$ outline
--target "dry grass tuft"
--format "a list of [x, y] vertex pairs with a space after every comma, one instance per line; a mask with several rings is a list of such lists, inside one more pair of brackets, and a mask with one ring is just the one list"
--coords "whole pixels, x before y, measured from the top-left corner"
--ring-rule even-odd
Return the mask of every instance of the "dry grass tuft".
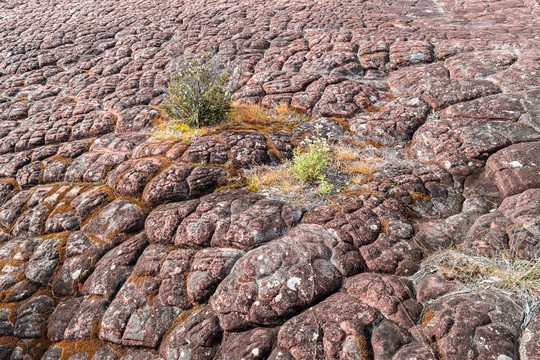
[[333, 147], [333, 153], [337, 161], [353, 161], [361, 159], [363, 156], [362, 152], [362, 148], [359, 148], [351, 146], [343, 146], [337, 145]]
[[271, 117], [268, 111], [259, 105], [255, 104], [245, 104], [241, 103], [233, 102], [231, 111], [228, 117], [229, 120], [233, 122], [239, 124], [248, 123], [268, 125], [277, 121]]
[[300, 113], [293, 108], [282, 104], [272, 108], [266, 108], [258, 104], [249, 104], [237, 102], [232, 102], [232, 109], [227, 119], [234, 124], [256, 124], [260, 125], [283, 124], [292, 124], [308, 120], [308, 116]]
[[249, 129], [256, 129], [260, 131], [264, 129], [272, 130], [276, 127], [280, 128], [289, 128], [294, 125], [308, 120], [309, 116], [297, 112], [288, 106], [280, 105], [273, 109], [265, 108], [257, 104], [248, 104], [232, 102], [230, 110], [225, 121], [216, 124], [212, 124], [205, 126], [194, 127], [178, 119], [171, 119], [161, 114], [154, 122], [154, 126], [150, 135], [152, 140], [171, 140], [191, 143], [203, 136], [213, 134], [223, 130], [236, 128]]
[[365, 160], [361, 161], [356, 161], [346, 164], [346, 165], [343, 171], [346, 174], [352, 175], [353, 174], [370, 175], [376, 172], [377, 170], [376, 166], [374, 166], [373, 162], [372, 162], [368, 160]]
[[288, 105], [284, 104], [278, 104], [274, 109], [278, 114], [286, 116], [296, 116], [300, 114], [297, 110]]
[[191, 143], [200, 137], [205, 135], [209, 132], [207, 127], [192, 128], [187, 124], [177, 121], [169, 121], [159, 118], [156, 122], [153, 130], [151, 134], [151, 140], [173, 140], [187, 143]]
[[301, 182], [294, 178], [285, 164], [283, 164], [276, 166], [269, 166], [265, 165], [252, 168], [246, 172], [249, 184], [248, 189], [256, 191], [266, 188], [271, 188], [280, 189], [283, 193], [288, 194], [299, 193], [303, 187]]
[[504, 255], [498, 255], [492, 258], [481, 256], [464, 254], [455, 250], [443, 250], [432, 255], [422, 264], [427, 271], [435, 271], [444, 275], [449, 278], [457, 280], [468, 286], [481, 289], [492, 288], [506, 292], [528, 302], [535, 302], [540, 301], [540, 258], [536, 257], [531, 260], [513, 259]]

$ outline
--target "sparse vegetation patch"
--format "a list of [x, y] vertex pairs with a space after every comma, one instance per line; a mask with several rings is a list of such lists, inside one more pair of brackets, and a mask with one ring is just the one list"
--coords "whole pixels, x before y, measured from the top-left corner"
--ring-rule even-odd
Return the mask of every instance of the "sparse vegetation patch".
[[177, 74], [172, 77], [168, 84], [169, 98], [161, 105], [161, 109], [170, 117], [185, 124], [198, 127], [217, 123], [224, 120], [231, 108], [230, 102], [234, 91], [234, 79], [238, 74], [238, 68], [231, 72], [222, 65], [217, 58], [205, 52], [202, 56], [194, 57], [184, 64], [179, 65]]
[[529, 260], [520, 259], [500, 254], [493, 257], [489, 257], [474, 255], [468, 255], [455, 250], [444, 250], [434, 254], [424, 262], [424, 266], [427, 271], [435, 271], [449, 278], [457, 280], [470, 287], [480, 290], [490, 288], [508, 292], [517, 297], [528, 302], [535, 302], [540, 301], [540, 258], [536, 256]]

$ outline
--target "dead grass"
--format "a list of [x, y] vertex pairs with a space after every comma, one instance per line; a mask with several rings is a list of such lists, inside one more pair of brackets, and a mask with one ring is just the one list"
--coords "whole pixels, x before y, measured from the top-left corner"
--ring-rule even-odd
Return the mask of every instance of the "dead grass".
[[360, 161], [356, 161], [346, 164], [345, 168], [343, 172], [346, 174], [355, 174], [370, 175], [376, 172], [377, 170], [376, 166], [374, 166], [373, 162], [369, 161], [369, 159], [365, 159], [367, 160]]
[[[330, 159], [322, 175], [328, 188], [324, 191], [317, 187], [316, 181], [300, 182], [291, 172], [291, 166], [284, 164], [277, 166], [259, 166], [243, 172], [244, 182], [248, 185], [248, 189], [252, 191], [264, 192], [266, 195], [274, 198], [283, 196], [294, 201], [312, 204], [316, 198], [328, 198], [320, 195], [338, 195], [356, 191], [382, 171], [387, 164], [384, 154], [380, 155], [378, 149], [374, 149], [364, 144], [338, 143], [340, 144], [331, 144], [329, 149]], [[285, 107], [279, 111], [288, 111]]]
[[315, 184], [301, 182], [293, 176], [289, 170], [286, 163], [275, 166], [262, 165], [254, 167], [243, 172], [244, 183], [247, 184], [247, 189], [251, 191], [256, 191], [262, 194], [268, 198], [296, 204], [302, 207], [308, 212], [315, 207], [322, 205], [328, 202], [329, 198], [328, 194], [321, 194], [319, 187]]
[[257, 124], [268, 125], [276, 121], [271, 117], [268, 111], [259, 105], [255, 104], [244, 104], [233, 102], [231, 111], [228, 117], [229, 120], [234, 122], [238, 124], [247, 123], [253, 123]]
[[170, 140], [179, 141], [190, 144], [200, 137], [206, 135], [209, 129], [205, 127], [193, 128], [187, 124], [174, 120], [169, 120], [159, 117], [154, 126], [151, 136], [151, 140]]
[[281, 104], [273, 108], [266, 108], [258, 104], [251, 104], [236, 102], [232, 102], [232, 109], [228, 117], [228, 121], [239, 125], [244, 124], [256, 124], [260, 125], [283, 124], [294, 124], [308, 120], [308, 116], [299, 112], [293, 108], [289, 106]]
[[308, 116], [298, 112], [289, 106], [279, 105], [272, 109], [266, 108], [257, 104], [248, 104], [232, 102], [232, 108], [225, 121], [219, 123], [206, 126], [192, 127], [185, 123], [178, 120], [169, 119], [161, 114], [154, 122], [153, 130], [150, 135], [152, 140], [172, 140], [187, 143], [192, 143], [199, 138], [203, 136], [213, 134], [228, 129], [241, 128], [252, 129], [271, 129], [276, 126], [281, 127], [289, 127], [308, 120]]
[[337, 161], [353, 161], [358, 160], [363, 157], [361, 150], [361, 148], [357, 148], [352, 146], [343, 146], [339, 145], [341, 146], [334, 146], [332, 150]]
[[536, 257], [531, 260], [513, 259], [505, 255], [498, 255], [491, 258], [482, 256], [468, 255], [455, 250], [444, 250], [431, 255], [423, 264], [425, 270], [440, 273], [449, 278], [457, 280], [470, 287], [480, 289], [492, 288], [508, 293], [526, 302], [540, 302], [540, 258]]
[[302, 188], [302, 184], [292, 176], [285, 163], [277, 166], [270, 166], [264, 165], [250, 169], [246, 174], [249, 181], [248, 190], [258, 191], [265, 188], [279, 188], [285, 194], [291, 194], [300, 192]]

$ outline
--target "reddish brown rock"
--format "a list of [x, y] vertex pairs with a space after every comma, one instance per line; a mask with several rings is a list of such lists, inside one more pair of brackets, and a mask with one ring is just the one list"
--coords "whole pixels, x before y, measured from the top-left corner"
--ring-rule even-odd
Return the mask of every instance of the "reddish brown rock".
[[163, 160], [155, 158], [146, 158], [138, 161], [132, 160], [124, 162], [108, 175], [106, 183], [109, 187], [115, 189], [119, 194], [135, 197], [142, 193], [144, 188], [149, 181], [157, 174], [159, 170], [164, 164]]
[[281, 238], [252, 250], [237, 261], [231, 272], [218, 287], [210, 302], [218, 314], [222, 327], [227, 330], [242, 329], [256, 324], [267, 325], [277, 324], [284, 317], [312, 303], [323, 296], [334, 291], [339, 287], [342, 276], [332, 262], [331, 244], [338, 241], [320, 225], [300, 225]]
[[96, 298], [86, 297], [81, 303], [77, 311], [73, 314], [71, 319], [65, 330], [64, 335], [64, 339], [83, 339], [91, 337], [95, 328], [96, 328], [100, 319], [108, 304], [108, 300], [101, 298]]
[[216, 351], [216, 347], [219, 343], [223, 330], [221, 329], [218, 317], [210, 308], [205, 307], [192, 314], [185, 320], [173, 329], [169, 335], [163, 342], [160, 347], [160, 354], [165, 360], [180, 359], [195, 359], [199, 360], [212, 359]]
[[41, 286], [38, 284], [28, 280], [24, 280], [19, 282], [8, 291], [6, 298], [6, 302], [17, 302], [25, 300], [32, 296], [38, 291]]
[[17, 315], [14, 327], [14, 335], [21, 338], [35, 338], [40, 337], [44, 334], [46, 325], [46, 317], [52, 312], [54, 307], [53, 302], [49, 297], [41, 295], [43, 296], [38, 296], [27, 301], [17, 309]]
[[170, 328], [174, 321], [181, 313], [180, 309], [168, 306], [164, 306], [156, 300], [152, 305], [147, 305], [139, 309], [131, 315], [127, 324], [122, 340], [122, 344], [132, 346], [141, 346], [151, 348], [157, 348], [161, 342], [163, 336]]
[[111, 113], [104, 111], [99, 111], [95, 112], [92, 112], [85, 115], [83, 120], [75, 125], [72, 129], [70, 140], [77, 140], [86, 139], [103, 135], [110, 133], [113, 130], [115, 117]]
[[166, 245], [172, 245], [174, 242], [174, 237], [179, 226], [186, 217], [195, 211], [199, 203], [199, 200], [184, 201], [186, 202], [168, 204], [160, 206], [150, 213], [145, 223], [145, 229], [151, 243]]
[[122, 111], [118, 117], [115, 131], [120, 134], [148, 132], [151, 128], [152, 123], [158, 115], [160, 111], [144, 106], [135, 106]]
[[48, 210], [44, 205], [38, 205], [25, 212], [18, 218], [13, 227], [11, 232], [15, 236], [33, 236], [41, 234], [44, 226], [45, 220], [47, 216]]
[[145, 234], [142, 233], [126, 241], [109, 252], [98, 262], [94, 271], [85, 282], [81, 290], [84, 295], [98, 295], [110, 300], [116, 293], [120, 285], [124, 282], [131, 272], [138, 258], [148, 243]]
[[71, 295], [78, 291], [92, 271], [96, 262], [100, 259], [102, 255], [110, 249], [110, 244], [106, 243], [100, 243], [92, 241], [88, 236], [81, 232], [73, 232], [68, 238], [65, 248], [65, 259], [52, 284], [53, 293], [57, 296], [62, 296]]
[[435, 110], [440, 110], [450, 105], [494, 94], [501, 92], [499, 88], [491, 82], [486, 80], [476, 80], [434, 79], [429, 79], [427, 80], [421, 80], [414, 89], [412, 94], [421, 98], [427, 102]]
[[509, 196], [517, 194], [531, 188], [537, 188], [540, 184], [540, 163], [536, 155], [540, 153], [540, 142], [535, 142], [525, 143], [509, 146], [501, 150], [490, 156], [486, 162], [485, 173], [485, 181], [495, 183], [499, 192], [499, 196], [503, 199]]
[[190, 272], [187, 279], [187, 293], [191, 300], [195, 302], [202, 303], [206, 301], [213, 293], [218, 285], [229, 273], [236, 261], [244, 255], [244, 252], [240, 250], [221, 248], [213, 248], [200, 251], [194, 257]]
[[389, 320], [383, 320], [373, 331], [371, 342], [375, 358], [387, 359], [385, 358], [404, 359], [434, 360], [437, 359], [436, 351], [429, 346], [418, 341], [406, 330]]
[[518, 335], [521, 322], [521, 310], [514, 302], [501, 296], [489, 293], [454, 295], [431, 304], [425, 309], [422, 324], [424, 333], [430, 342], [439, 349], [441, 355], [448, 359], [474, 358], [494, 358], [505, 356], [512, 358], [518, 358]]
[[397, 95], [411, 95], [413, 91], [420, 82], [425, 79], [443, 79], [448, 78], [448, 71], [442, 64], [434, 63], [435, 64], [406, 67], [391, 73], [387, 81], [393, 93]]
[[1, 309], [0, 312], [0, 336], [4, 337], [5, 336], [13, 336], [13, 332], [14, 328], [13, 325], [9, 319], [10, 311], [7, 309]]
[[54, 342], [58, 342], [63, 340], [65, 331], [68, 326], [74, 315], [78, 310], [82, 302], [83, 298], [73, 298], [65, 301], [56, 306], [52, 314], [49, 319], [48, 327], [47, 331], [47, 335], [50, 340]]
[[109, 193], [99, 188], [94, 188], [83, 193], [71, 201], [70, 205], [76, 212], [80, 217], [85, 218], [89, 216], [96, 210], [103, 205], [107, 203], [107, 201], [110, 197]]
[[[168, 153], [174, 146], [174, 141], [170, 141], [158, 140], [154, 141], [148, 140], [143, 143], [137, 146], [133, 153], [132, 158], [137, 159], [145, 157], [161, 156]], [[186, 144], [178, 143], [177, 146], [182, 146], [184, 152], [188, 147]]]
[[[0, 314], [0, 358], [67, 360], [248, 359], [474, 359], [533, 358], [536, 354], [535, 321], [519, 330], [521, 311], [505, 307], [504, 297], [454, 293], [456, 282], [430, 274], [417, 283], [417, 298], [429, 304], [419, 324], [406, 323], [406, 311], [415, 323], [415, 299], [394, 274], [411, 275], [424, 255], [416, 245], [428, 252], [453, 245], [472, 253], [488, 255], [500, 252], [527, 259], [538, 251], [537, 186], [529, 172], [536, 168], [526, 151], [536, 153], [539, 125], [537, 5], [534, 1], [406, 1], [274, 2], [231, 0], [226, 5], [207, 2], [151, 2], [118, 0], [113, 4], [92, 1], [63, 4], [0, 2]], [[315, 209], [298, 229], [294, 230], [305, 214], [299, 207], [236, 190], [207, 195], [224, 182], [219, 178], [258, 164], [272, 165], [291, 157], [294, 144], [318, 125], [353, 144], [357, 139], [400, 148], [411, 140], [408, 162], [391, 160], [354, 193]], [[275, 123], [266, 128], [249, 124], [224, 124], [190, 146], [181, 142], [148, 140], [148, 134], [167, 96], [167, 82], [186, 58], [204, 51], [216, 52], [220, 64], [241, 68], [234, 99], [270, 106], [282, 103], [312, 115], [347, 118], [339, 120]], [[243, 323], [233, 323], [228, 314], [214, 308], [216, 286], [227, 306], [233, 303]], [[269, 273], [243, 279], [221, 292], [242, 262], [245, 272], [266, 268]], [[166, 178], [169, 166], [194, 167], [184, 176]], [[133, 234], [141, 230], [146, 213], [153, 213], [145, 223], [151, 246]], [[357, 298], [346, 293], [345, 279], [358, 284]], [[98, 338], [100, 328], [109, 331], [116, 344]], [[258, 284], [253, 306], [247, 297], [252, 284]], [[329, 276], [316, 276], [310, 284], [308, 271], [320, 271]], [[281, 255], [285, 265], [267, 263]], [[133, 204], [114, 211], [120, 200]], [[262, 261], [249, 255], [264, 250]], [[46, 307], [40, 310], [36, 300], [45, 298]], [[317, 227], [308, 238], [303, 227]], [[271, 292], [274, 279], [282, 293]]]
[[[409, 153], [418, 160], [433, 161], [453, 175], [464, 176], [471, 174], [474, 169], [482, 167], [489, 155], [500, 149], [515, 143], [537, 140], [540, 135], [531, 129], [518, 124], [500, 121], [485, 121], [468, 119], [433, 120], [420, 127], [413, 137]], [[519, 148], [527, 145], [519, 145]]]
[[306, 138], [312, 138], [316, 137], [323, 138], [332, 139], [336, 141], [346, 132], [343, 127], [339, 122], [334, 119], [324, 117], [320, 117], [309, 121], [302, 124], [298, 127], [294, 128], [292, 132], [293, 137], [298, 141], [300, 141]]
[[420, 262], [423, 257], [421, 250], [410, 241], [403, 240], [387, 234], [381, 234], [375, 242], [360, 248], [360, 252], [366, 263], [367, 268], [371, 271], [406, 276], [414, 274], [418, 270]]
[[209, 163], [214, 164], [222, 164], [227, 162], [228, 158], [228, 149], [225, 145], [220, 143], [215, 137], [202, 137], [196, 141], [186, 150], [182, 156], [182, 160], [189, 163], [200, 163], [205, 164]]
[[176, 232], [175, 245], [185, 247], [194, 247], [211, 245], [220, 247], [231, 246], [243, 249], [248, 249], [278, 237], [283, 234], [299, 220], [302, 214], [300, 209], [290, 207], [278, 201], [263, 200], [260, 196], [250, 194], [242, 191], [238, 192], [233, 191], [229, 193], [212, 194], [202, 198], [197, 210], [184, 219]]
[[138, 145], [146, 140], [147, 136], [143, 134], [108, 134], [110, 135], [103, 136], [94, 141], [91, 147], [90, 146], [90, 151], [95, 152], [103, 151], [106, 152], [115, 152], [132, 153]]
[[190, 263], [196, 252], [192, 250], [182, 249], [172, 251], [168, 254], [163, 263], [160, 272], [160, 278], [163, 280], [160, 286], [158, 295], [161, 303], [167, 305], [178, 307], [184, 309], [190, 308], [191, 302], [184, 294], [185, 284], [185, 276], [190, 267]]
[[189, 187], [186, 180], [194, 168], [187, 165], [171, 165], [151, 181], [146, 187], [143, 194], [143, 200], [153, 207], [163, 203], [177, 201], [181, 201], [189, 199]]
[[406, 66], [421, 63], [428, 63], [434, 61], [434, 57], [432, 47], [433, 47], [429, 42], [423, 41], [397, 41], [390, 46], [389, 51], [389, 59], [388, 68], [394, 70]]
[[540, 328], [540, 317], [537, 311], [523, 331], [521, 335], [521, 341], [519, 351], [521, 358], [527, 358], [532, 360], [536, 360], [538, 358], [538, 354], [540, 354], [540, 338], [539, 334]]
[[161, 268], [161, 262], [165, 257], [168, 253], [163, 247], [155, 245], [149, 245], [143, 252], [139, 258], [134, 269], [134, 273], [140, 275], [158, 276]]
[[88, 152], [75, 159], [67, 169], [65, 176], [65, 181], [79, 181], [100, 182], [104, 181], [109, 170], [120, 163], [125, 160], [125, 154], [119, 153], [106, 153]]
[[488, 256], [494, 256], [501, 252], [509, 256], [528, 260], [533, 258], [540, 247], [538, 240], [540, 230], [537, 218], [540, 214], [540, 189], [530, 189], [520, 194], [506, 198], [497, 210], [479, 217], [474, 223], [467, 234], [461, 247], [466, 250]]
[[277, 342], [278, 347], [274, 348], [270, 357], [272, 359], [332, 358], [350, 358], [353, 354], [359, 358], [366, 358], [370, 351], [368, 343], [369, 335], [374, 326], [382, 320], [382, 315], [375, 309], [349, 295], [342, 293], [336, 293], [318, 304], [287, 321], [279, 330]]
[[82, 228], [82, 230], [99, 237], [103, 240], [114, 245], [123, 241], [127, 235], [138, 231], [143, 228], [146, 215], [142, 212], [138, 206], [126, 200], [116, 200], [105, 207]]
[[473, 118], [483, 120], [496, 120], [517, 121], [524, 110], [524, 108], [520, 101], [521, 97], [522, 96], [502, 94], [498, 94], [452, 105], [443, 110], [441, 113], [441, 118]]
[[59, 263], [59, 252], [55, 249], [60, 243], [60, 239], [56, 238], [52, 238], [43, 241], [36, 249], [32, 255], [25, 270], [25, 275], [27, 279], [40, 284], [44, 286], [48, 284], [55, 271], [56, 267]]
[[215, 357], [215, 359], [224, 360], [231, 360], [239, 358], [258, 360], [267, 358], [271, 351], [277, 334], [277, 328], [256, 328], [245, 332], [235, 333], [230, 333], [225, 336], [218, 352]]
[[269, 162], [270, 158], [268, 154], [268, 146], [264, 136], [255, 132], [241, 132], [225, 131], [219, 135], [218, 140], [230, 148], [229, 157], [232, 164], [236, 167], [243, 168], [264, 164]]
[[262, 86], [264, 91], [268, 94], [272, 94], [293, 93], [297, 92], [302, 91], [311, 83], [319, 78], [321, 76], [314, 74], [310, 73], [300, 74], [291, 73], [287, 73], [274, 80], [267, 82]]
[[210, 193], [214, 191], [218, 186], [220, 179], [225, 178], [229, 173], [224, 169], [216, 167], [205, 166], [203, 167], [196, 167], [189, 175], [186, 179], [187, 184], [189, 188], [189, 198], [197, 198]]
[[99, 338], [105, 340], [118, 344], [121, 343], [123, 334], [128, 321], [134, 311], [146, 303], [146, 295], [154, 289], [138, 286], [134, 283], [130, 282], [126, 282], [118, 292], [114, 299], [103, 314], [103, 317], [100, 323]]
[[335, 84], [343, 81], [343, 78], [336, 76], [328, 76], [315, 81], [308, 86], [304, 92], [299, 92], [293, 95], [291, 99], [291, 106], [301, 111], [311, 112], [313, 108], [321, 98], [325, 88], [329, 85]]
[[490, 75], [503, 70], [510, 66], [516, 60], [516, 56], [509, 51], [483, 51], [463, 53], [452, 57], [446, 60], [445, 63], [452, 78], [471, 78], [475, 79], [480, 78], [484, 78]]
[[509, 92], [527, 90], [536, 90], [539, 84], [538, 79], [538, 71], [540, 71], [540, 67], [538, 63], [540, 59], [537, 51], [531, 50], [532, 51], [527, 51], [521, 54], [516, 62], [512, 64], [509, 68], [490, 77], [506, 92]]
[[378, 112], [372, 113], [368, 113], [352, 118], [349, 123], [351, 130], [356, 133], [364, 139], [376, 142], [386, 146], [390, 146], [405, 142], [411, 139], [415, 131], [426, 121], [429, 111], [429, 107], [426, 102], [417, 98], [403, 97], [387, 104]]
[[354, 81], [345, 81], [335, 85], [330, 85], [325, 88], [324, 92], [313, 111], [314, 114], [319, 116], [336, 117], [346, 118], [366, 109], [375, 101], [380, 97], [375, 90], [368, 86]]
[[[59, 233], [64, 231], [73, 230], [78, 230], [80, 226], [81, 219], [74, 211], [70, 211], [63, 213], [54, 213], [49, 216], [45, 224], [45, 233]], [[62, 205], [58, 206], [61, 207]]]
[[396, 276], [388, 276], [369, 273], [360, 274], [348, 279], [344, 288], [348, 294], [377, 309], [387, 318], [392, 320], [403, 328], [408, 329], [417, 324], [421, 314], [422, 306], [416, 299], [413, 283], [407, 279]]
[[422, 302], [427, 302], [431, 300], [435, 300], [445, 295], [454, 291], [458, 290], [459, 286], [455, 281], [450, 281], [444, 278], [444, 276], [440, 274], [432, 274], [424, 276], [419, 282], [418, 281], [416, 294], [418, 300]]

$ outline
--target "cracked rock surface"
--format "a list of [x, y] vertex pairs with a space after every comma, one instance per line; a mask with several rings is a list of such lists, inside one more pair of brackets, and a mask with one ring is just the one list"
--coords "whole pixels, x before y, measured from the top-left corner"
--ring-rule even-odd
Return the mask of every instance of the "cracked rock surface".
[[[500, 291], [467, 292], [457, 280], [423, 272], [422, 261], [438, 250], [452, 247], [468, 254], [492, 257], [502, 253], [524, 260], [536, 259], [540, 249], [540, 5], [534, 0], [323, 1], [289, 0], [147, 1], [137, 0], [48, 2], [0, 0], [0, 326], [0, 359], [25, 360], [335, 359], [524, 360], [540, 359], [540, 310], [535, 312]], [[242, 84], [234, 96], [235, 101], [266, 106], [287, 105], [310, 116], [307, 121], [289, 126], [228, 126], [187, 143], [149, 138], [177, 62], [204, 51], [215, 52], [222, 61], [242, 65]], [[248, 168], [283, 163], [302, 139], [317, 133], [337, 144], [362, 142], [397, 152], [403, 161], [396, 161], [353, 193], [341, 194], [311, 208], [241, 188], [223, 189]]]

